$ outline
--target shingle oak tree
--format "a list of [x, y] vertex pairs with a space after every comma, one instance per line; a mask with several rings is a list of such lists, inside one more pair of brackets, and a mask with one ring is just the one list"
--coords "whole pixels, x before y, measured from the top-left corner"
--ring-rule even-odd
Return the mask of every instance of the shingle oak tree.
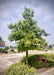
[[40, 46], [43, 46], [45, 42], [45, 38], [44, 40], [42, 36], [47, 36], [48, 35], [44, 30], [37, 26], [37, 21], [33, 20], [34, 15], [34, 11], [29, 9], [30, 8], [25, 7], [25, 9], [23, 13], [22, 12], [23, 19], [20, 20], [16, 23], [14, 24], [10, 23], [12, 24], [8, 25], [8, 28], [12, 30], [10, 36], [9, 34], [8, 39], [11, 41], [15, 41], [13, 40], [17, 41], [17, 45], [18, 49], [19, 52], [24, 51], [26, 51], [26, 64], [28, 64], [28, 50], [33, 50], [37, 48], [39, 43]]

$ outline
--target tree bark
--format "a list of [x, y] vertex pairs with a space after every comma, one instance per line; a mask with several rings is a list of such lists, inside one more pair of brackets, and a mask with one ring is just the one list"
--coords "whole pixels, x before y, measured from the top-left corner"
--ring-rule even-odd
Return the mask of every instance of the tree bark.
[[26, 63], [28, 66], [28, 50], [26, 50]]

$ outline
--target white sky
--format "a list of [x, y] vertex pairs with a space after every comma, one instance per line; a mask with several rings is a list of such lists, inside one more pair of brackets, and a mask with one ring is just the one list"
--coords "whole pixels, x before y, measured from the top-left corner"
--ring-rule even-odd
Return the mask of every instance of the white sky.
[[26, 7], [33, 9], [35, 13], [34, 14], [34, 19], [37, 20], [38, 24], [38, 26], [45, 30], [47, 33], [51, 33], [51, 35], [46, 38], [44, 37], [45, 38], [48, 43], [49, 41], [49, 44], [54, 44], [54, 0], [0, 0], [0, 36], [2, 36], [3, 40], [7, 43], [5, 44], [10, 46], [10, 45], [14, 46], [15, 44], [15, 42], [13, 42], [11, 43], [8, 39], [8, 35], [9, 35], [11, 31], [9, 30], [7, 26], [8, 24], [18, 22], [18, 19], [19, 21], [22, 17], [22, 15], [21, 15], [24, 9], [24, 6], [28, 6]]

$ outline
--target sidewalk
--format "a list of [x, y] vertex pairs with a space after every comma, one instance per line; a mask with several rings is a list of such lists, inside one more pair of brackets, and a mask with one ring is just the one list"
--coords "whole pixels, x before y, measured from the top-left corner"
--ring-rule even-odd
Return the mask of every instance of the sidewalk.
[[54, 75], [54, 68], [51, 69], [40, 74], [41, 75]]

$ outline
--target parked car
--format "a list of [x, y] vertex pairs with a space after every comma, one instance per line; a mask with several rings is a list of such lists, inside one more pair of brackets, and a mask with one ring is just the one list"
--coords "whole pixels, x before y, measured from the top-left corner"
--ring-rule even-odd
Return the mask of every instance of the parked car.
[[47, 52], [48, 50], [49, 49], [44, 49], [43, 51]]

